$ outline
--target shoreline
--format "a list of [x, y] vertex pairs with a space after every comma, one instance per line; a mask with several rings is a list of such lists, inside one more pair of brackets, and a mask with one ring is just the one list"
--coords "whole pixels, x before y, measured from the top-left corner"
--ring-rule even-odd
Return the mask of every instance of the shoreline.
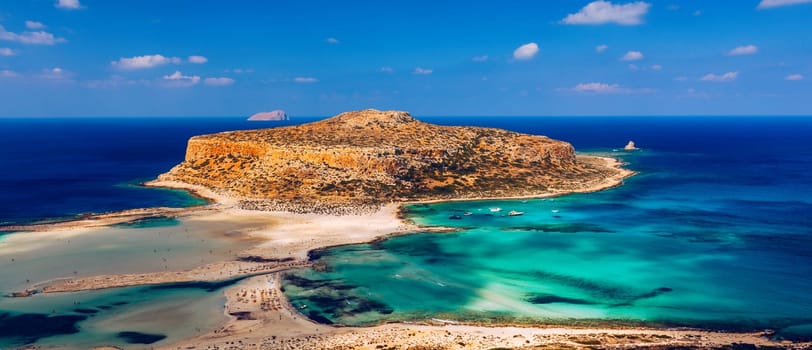
[[720, 330], [674, 327], [658, 327], [614, 325], [610, 322], [584, 326], [549, 323], [527, 324], [486, 324], [434, 319], [420, 321], [386, 322], [371, 326], [352, 326], [319, 324], [309, 319], [285, 298], [280, 289], [281, 273], [274, 273], [250, 278], [225, 290], [226, 304], [224, 311], [229, 320], [216, 329], [193, 338], [158, 347], [161, 349], [196, 349], [200, 348], [231, 349], [253, 348], [262, 349], [376, 349], [385, 348], [394, 349], [429, 348], [452, 349], [533, 348], [589, 347], [593, 346], [625, 348], [638, 346], [687, 347], [715, 348], [741, 344], [793, 348], [804, 348], [812, 346], [810, 342], [779, 342], [767, 338], [774, 333], [767, 331], [733, 332]]
[[[464, 322], [437, 320], [390, 323], [367, 327], [331, 326], [311, 321], [289, 302], [281, 291], [281, 270], [268, 270], [235, 276], [243, 279], [224, 291], [226, 301], [223, 312], [228, 316], [228, 321], [219, 327], [196, 337], [165, 345], [160, 348], [242, 348], [249, 346], [259, 348], [319, 348], [352, 349], [358, 348], [432, 346], [446, 348], [478, 348], [544, 346], [602, 346], [607, 345], [644, 346], [723, 346], [746, 341], [753, 344], [775, 346], [808, 346], [812, 343], [797, 343], [783, 344], [764, 338], [767, 332], [730, 332], [707, 330], [612, 326], [582, 327], [540, 322], [536, 324], [468, 324]], [[313, 250], [351, 244], [368, 243], [400, 235], [431, 231], [432, 227], [423, 227], [408, 223], [400, 214], [404, 205], [459, 201], [527, 199], [556, 197], [572, 193], [590, 193], [620, 186], [623, 180], [637, 173], [623, 168], [623, 163], [612, 157], [580, 156], [602, 162], [614, 175], [575, 191], [560, 190], [524, 196], [488, 197], [409, 201], [384, 205], [375, 213], [335, 216], [323, 214], [296, 214], [284, 212], [261, 212], [235, 208], [239, 202], [200, 186], [171, 181], [149, 181], [144, 186], [182, 189], [208, 200], [209, 204], [185, 208], [152, 208], [110, 213], [64, 223], [36, 225], [37, 230], [48, 231], [57, 228], [92, 228], [162, 214], [216, 219], [220, 215], [235, 217], [261, 215], [280, 220], [279, 224], [263, 228], [252, 234], [264, 241], [243, 252], [239, 256], [263, 259], [288, 259], [309, 266], [308, 254]], [[45, 292], [66, 292], [141, 285], [197, 281], [207, 281], [198, 270], [209, 268], [209, 275], [233, 268], [233, 261], [225, 261], [188, 270], [136, 274], [92, 276], [73, 280], [69, 278], [56, 280], [57, 286]], [[246, 297], [249, 288], [257, 299]], [[264, 263], [246, 263], [246, 266], [258, 266]], [[433, 227], [434, 231], [443, 232], [443, 228]], [[225, 267], [212, 268], [220, 263]]]
[[600, 183], [577, 190], [556, 190], [556, 191], [524, 195], [490, 197], [492, 196], [451, 198], [445, 199], [431, 199], [406, 201], [400, 202], [401, 206], [417, 204], [431, 204], [451, 202], [486, 201], [515, 200], [534, 199], [551, 198], [564, 196], [572, 194], [584, 194], [598, 192], [622, 186], [624, 180], [639, 173], [622, 167], [627, 164], [615, 158], [606, 156], [586, 155], [578, 155], [578, 158], [582, 160], [585, 158], [603, 161], [605, 166], [617, 172], [615, 176], [609, 178]]

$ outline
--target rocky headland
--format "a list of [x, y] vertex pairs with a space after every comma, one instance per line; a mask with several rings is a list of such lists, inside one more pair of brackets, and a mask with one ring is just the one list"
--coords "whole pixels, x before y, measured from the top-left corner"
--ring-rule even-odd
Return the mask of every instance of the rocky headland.
[[544, 137], [491, 128], [434, 125], [420, 121], [401, 111], [363, 110], [343, 113], [329, 119], [302, 125], [255, 130], [225, 132], [194, 137], [189, 140], [185, 160], [158, 178], [160, 183], [178, 182], [199, 186], [235, 200], [239, 208], [281, 211], [339, 213], [367, 208], [374, 211], [383, 203], [412, 201], [527, 196], [596, 190], [594, 185], [619, 176], [618, 181], [632, 173], [593, 158], [576, 156], [574, 148], [568, 143]]

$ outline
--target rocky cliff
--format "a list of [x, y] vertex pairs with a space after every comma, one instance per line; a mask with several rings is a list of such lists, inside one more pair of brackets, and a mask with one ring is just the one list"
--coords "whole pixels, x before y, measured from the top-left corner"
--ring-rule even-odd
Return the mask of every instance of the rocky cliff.
[[523, 134], [494, 128], [438, 126], [416, 120], [406, 112], [364, 110], [344, 113], [328, 119], [303, 125], [256, 130], [226, 132], [192, 137], [189, 141], [185, 160], [161, 176], [158, 180], [177, 181], [204, 186], [218, 193], [240, 199], [243, 207], [290, 210], [289, 206], [325, 206], [371, 204], [407, 200], [510, 196], [577, 190], [605, 175], [606, 169], [578, 162], [571, 144], [545, 137]]

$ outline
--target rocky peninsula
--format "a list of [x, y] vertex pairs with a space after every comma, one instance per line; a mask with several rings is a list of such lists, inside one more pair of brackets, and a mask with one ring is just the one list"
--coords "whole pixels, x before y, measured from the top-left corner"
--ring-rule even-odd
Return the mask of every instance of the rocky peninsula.
[[256, 130], [226, 132], [193, 137], [189, 140], [185, 160], [158, 178], [158, 184], [174, 182], [195, 185], [235, 200], [239, 208], [281, 211], [339, 213], [354, 212], [364, 208], [375, 211], [383, 204], [394, 202], [527, 196], [595, 190], [594, 185], [614, 178], [627, 176], [632, 173], [590, 157], [576, 157], [574, 148], [568, 143], [544, 137], [491, 128], [434, 125], [422, 122], [401, 111], [370, 110], [343, 113], [329, 119], [302, 125]]

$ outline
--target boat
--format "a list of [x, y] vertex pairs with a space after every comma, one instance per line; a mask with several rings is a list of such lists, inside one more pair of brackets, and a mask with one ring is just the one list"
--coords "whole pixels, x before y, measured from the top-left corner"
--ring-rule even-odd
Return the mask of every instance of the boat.
[[463, 218], [459, 215], [450, 215], [448, 218], [452, 220], [459, 220]]
[[518, 211], [513, 210], [508, 213], [508, 216], [520, 216], [524, 214], [524, 212]]
[[557, 213], [560, 211], [558, 209], [554, 209], [550, 211], [553, 213]]
[[489, 212], [500, 212], [502, 209], [498, 207], [496, 207], [488, 209], [491, 211]]
[[462, 215], [467, 216], [471, 216], [472, 214], [472, 212], [467, 211]]

